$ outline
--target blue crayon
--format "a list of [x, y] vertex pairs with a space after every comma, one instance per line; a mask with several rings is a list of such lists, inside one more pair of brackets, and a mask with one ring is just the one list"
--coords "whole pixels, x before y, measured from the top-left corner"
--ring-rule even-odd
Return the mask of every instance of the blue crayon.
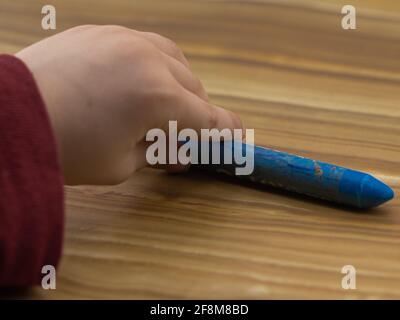
[[[254, 171], [249, 175], [240, 175], [236, 177], [246, 180], [257, 183], [265, 184], [314, 197], [364, 209], [377, 206], [393, 198], [394, 194], [393, 190], [387, 185], [370, 175], [365, 173], [335, 165], [298, 156], [291, 154], [257, 146], [249, 148], [254, 151]], [[201, 169], [223, 173], [233, 176], [238, 165], [233, 158], [232, 164], [224, 164], [224, 148], [230, 148], [233, 153], [234, 147], [237, 143], [227, 142], [225, 143], [218, 143], [220, 150], [220, 164], [200, 164], [197, 166]], [[242, 155], [245, 155], [246, 145], [242, 143]], [[214, 143], [210, 143], [210, 152]], [[212, 156], [210, 153], [210, 161]]]

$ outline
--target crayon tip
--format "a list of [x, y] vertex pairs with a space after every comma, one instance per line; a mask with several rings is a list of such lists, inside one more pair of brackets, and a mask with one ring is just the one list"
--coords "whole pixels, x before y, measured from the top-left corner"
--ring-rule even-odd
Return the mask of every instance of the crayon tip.
[[369, 175], [369, 178], [363, 186], [361, 191], [362, 207], [374, 207], [392, 199], [394, 197], [394, 193], [392, 189], [384, 183]]

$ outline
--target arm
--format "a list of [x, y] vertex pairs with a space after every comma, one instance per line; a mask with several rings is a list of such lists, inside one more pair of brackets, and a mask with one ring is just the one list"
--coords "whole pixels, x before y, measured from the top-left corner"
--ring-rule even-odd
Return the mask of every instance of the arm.
[[63, 183], [57, 157], [56, 146], [43, 102], [32, 76], [27, 67], [18, 59], [12, 56], [0, 55], [0, 286], [26, 286], [40, 283], [42, 275], [41, 268], [48, 264], [56, 266], [60, 258], [63, 227]]

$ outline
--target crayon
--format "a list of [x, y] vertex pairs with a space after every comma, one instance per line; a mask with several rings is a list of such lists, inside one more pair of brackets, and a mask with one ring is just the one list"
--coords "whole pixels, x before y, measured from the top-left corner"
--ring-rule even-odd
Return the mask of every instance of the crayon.
[[[350, 206], [364, 209], [374, 207], [388, 201], [394, 197], [394, 192], [390, 187], [369, 174], [343, 167], [283, 152], [258, 146], [251, 146], [254, 151], [254, 169], [252, 173], [248, 175], [236, 175], [237, 178], [257, 183], [265, 184], [284, 189], [294, 192]], [[199, 169], [235, 176], [235, 169], [239, 166], [233, 159], [232, 164], [224, 164], [224, 148], [231, 148], [231, 152], [234, 153], [234, 146], [239, 143], [218, 143], [220, 150], [220, 164], [197, 164]], [[244, 153], [246, 145], [240, 142], [242, 149]], [[212, 143], [210, 142], [210, 152], [212, 149]]]

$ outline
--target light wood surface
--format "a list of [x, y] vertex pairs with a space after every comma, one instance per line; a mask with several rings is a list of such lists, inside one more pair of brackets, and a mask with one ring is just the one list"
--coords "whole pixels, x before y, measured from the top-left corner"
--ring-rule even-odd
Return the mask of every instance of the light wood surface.
[[[66, 232], [64, 254], [55, 291], [33, 290], [26, 297], [41, 298], [244, 298], [248, 299], [311, 298], [400, 298], [400, 202], [398, 198], [376, 209], [366, 212], [354, 211], [272, 190], [260, 190], [201, 173], [173, 176], [160, 171], [146, 169], [136, 174], [126, 183], [112, 187], [66, 187]], [[240, 113], [247, 128], [255, 128], [255, 143], [372, 173], [400, 193], [400, 1], [352, 0], [357, 9], [357, 30], [342, 30], [341, 25], [341, 1], [168, 1], [105, 1], [69, 0], [51, 2], [57, 8], [57, 32], [79, 24], [119, 24], [137, 29], [158, 32], [176, 41], [183, 49], [194, 71], [201, 78], [213, 102]], [[41, 7], [49, 1], [1, 0], [0, 5], [0, 51], [12, 53], [55, 32], [41, 30]], [[341, 289], [341, 268], [349, 263], [357, 269], [357, 290]]]

